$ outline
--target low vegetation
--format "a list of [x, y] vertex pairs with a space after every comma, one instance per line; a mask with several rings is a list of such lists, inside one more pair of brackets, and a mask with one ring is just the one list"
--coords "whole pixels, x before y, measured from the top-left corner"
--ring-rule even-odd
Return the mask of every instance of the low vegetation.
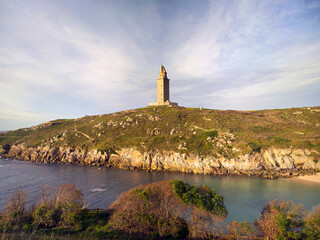
[[160, 237], [166, 237], [183, 238], [188, 235], [188, 225], [185, 219], [181, 215], [181, 213], [183, 206], [172, 190], [172, 186], [166, 182], [155, 184], [150, 184], [145, 186], [141, 186], [134, 189], [121, 195], [119, 199], [111, 206], [114, 212], [109, 221], [111, 228], [123, 231], [130, 234], [134, 234], [142, 238], [149, 236]]
[[[202, 155], [233, 157], [239, 154], [254, 152], [270, 147], [315, 149], [320, 153], [320, 107], [253, 111], [241, 111], [200, 109], [177, 107], [148, 107], [144, 108], [96, 116], [87, 116], [77, 119], [55, 120], [29, 128], [0, 133], [0, 144], [5, 155], [13, 144], [24, 144], [28, 147], [47, 146], [66, 146], [84, 150], [97, 149], [102, 152], [116, 153], [120, 149], [127, 147], [133, 147], [145, 152], [154, 150], [182, 152]], [[320, 159], [315, 152], [315, 160]]]
[[225, 220], [228, 213], [224, 205], [224, 198], [213, 190], [205, 186], [199, 187], [193, 186], [178, 180], [164, 181], [136, 187], [124, 193], [106, 210], [88, 210], [84, 206], [82, 193], [72, 184], [61, 185], [54, 194], [46, 187], [41, 188], [42, 196], [41, 202], [29, 209], [25, 207], [27, 196], [23, 189], [17, 192], [9, 199], [0, 219], [0, 232], [2, 239], [284, 239], [307, 239], [313, 240], [320, 239], [320, 205], [314, 207], [309, 213], [304, 212], [303, 205], [296, 205], [292, 202], [274, 201], [268, 203], [262, 210], [260, 216], [253, 224], [246, 222], [236, 222], [226, 223]]
[[212, 189], [204, 185], [203, 187], [192, 186], [179, 180], [174, 180], [172, 183], [173, 187], [173, 191], [180, 199], [183, 203], [187, 204], [191, 204], [197, 207], [213, 214], [217, 216], [223, 217], [227, 216], [228, 213], [224, 205], [224, 199], [220, 194], [215, 193], [215, 189]]

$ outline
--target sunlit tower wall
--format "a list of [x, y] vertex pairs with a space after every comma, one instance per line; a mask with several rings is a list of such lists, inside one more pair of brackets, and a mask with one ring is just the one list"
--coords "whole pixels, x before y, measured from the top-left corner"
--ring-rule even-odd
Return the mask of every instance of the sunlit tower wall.
[[159, 74], [159, 78], [157, 80], [157, 102], [159, 103], [163, 103], [167, 101], [171, 101], [169, 99], [169, 79], [167, 78], [167, 74], [165, 69], [161, 64], [161, 70]]

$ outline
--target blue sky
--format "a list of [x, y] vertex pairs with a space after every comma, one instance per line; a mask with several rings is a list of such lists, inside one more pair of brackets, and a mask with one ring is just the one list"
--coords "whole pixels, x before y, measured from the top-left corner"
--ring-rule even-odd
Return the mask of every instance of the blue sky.
[[170, 80], [171, 100], [188, 107], [203, 107], [215, 109], [229, 109], [246, 110], [295, 107], [320, 105], [320, 1], [284, 0], [265, 1], [234, 0], [211, 1], [201, 0], [140, 1], [130, 0], [103, 1], [67, 0], [0, 0], [0, 129], [5, 130], [26, 127], [59, 118], [76, 118], [86, 115], [101, 114], [147, 106], [149, 102], [156, 101], [156, 82], [161, 63], [166, 67]]

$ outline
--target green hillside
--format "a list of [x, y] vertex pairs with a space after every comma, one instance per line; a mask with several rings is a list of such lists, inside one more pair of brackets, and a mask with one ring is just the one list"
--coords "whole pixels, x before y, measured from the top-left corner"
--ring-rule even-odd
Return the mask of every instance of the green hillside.
[[148, 107], [138, 109], [119, 112], [111, 114], [88, 116], [76, 119], [61, 119], [48, 122], [34, 127], [7, 132], [0, 134], [0, 146], [25, 143], [27, 147], [44, 146], [68, 146], [85, 150], [94, 149], [115, 152], [119, 149], [126, 147], [134, 147], [144, 152], [153, 150], [185, 152], [203, 155], [233, 157], [238, 154], [248, 153], [269, 147], [294, 148], [304, 148], [320, 150], [320, 107], [251, 111], [215, 110], [178, 107]]

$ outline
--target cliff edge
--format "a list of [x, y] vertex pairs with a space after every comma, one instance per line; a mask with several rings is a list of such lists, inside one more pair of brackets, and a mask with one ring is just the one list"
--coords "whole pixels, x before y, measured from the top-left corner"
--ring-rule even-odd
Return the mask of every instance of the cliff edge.
[[253, 111], [228, 111], [174, 107], [148, 107], [110, 114], [93, 116], [87, 116], [78, 119], [56, 120], [44, 123], [33, 127], [4, 133], [0, 133], [0, 155], [4, 157], [32, 161], [51, 163], [60, 163], [116, 167], [130, 169], [137, 169], [157, 171], [173, 171], [193, 173], [224, 175], [234, 174], [239, 175], [257, 175], [269, 178], [282, 176], [287, 177], [320, 170], [320, 107]]

